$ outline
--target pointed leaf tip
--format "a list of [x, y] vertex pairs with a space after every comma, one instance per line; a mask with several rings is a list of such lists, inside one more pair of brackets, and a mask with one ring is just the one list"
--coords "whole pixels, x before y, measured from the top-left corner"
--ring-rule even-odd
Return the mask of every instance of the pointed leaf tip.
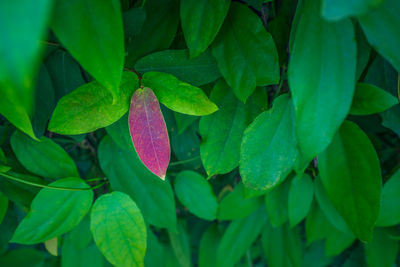
[[144, 89], [140, 88], [133, 94], [129, 114], [129, 127], [130, 133], [134, 147], [141, 161], [149, 170], [162, 179], [165, 180], [165, 175], [170, 159], [170, 147], [167, 129], [164, 119], [160, 109], [159, 103], [153, 91], [149, 88], [145, 87]]

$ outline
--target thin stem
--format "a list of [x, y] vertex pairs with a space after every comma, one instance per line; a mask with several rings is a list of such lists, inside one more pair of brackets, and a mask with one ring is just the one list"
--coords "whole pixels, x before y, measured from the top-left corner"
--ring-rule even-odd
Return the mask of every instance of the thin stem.
[[28, 181], [15, 177], [9, 175], [4, 173], [0, 173], [0, 176], [2, 176], [6, 178], [11, 180], [29, 185], [38, 187], [43, 188], [59, 190], [68, 191], [82, 191], [93, 190], [98, 188], [104, 185], [104, 184], [108, 182], [106, 181], [92, 188], [74, 188], [60, 187], [44, 185]]
[[100, 181], [104, 181], [107, 179], [103, 178], [93, 178], [85, 180], [85, 182], [89, 182]]
[[169, 166], [174, 166], [183, 164], [194, 161], [200, 158], [200, 156], [196, 156], [196, 157], [190, 159], [174, 162], [170, 163]]

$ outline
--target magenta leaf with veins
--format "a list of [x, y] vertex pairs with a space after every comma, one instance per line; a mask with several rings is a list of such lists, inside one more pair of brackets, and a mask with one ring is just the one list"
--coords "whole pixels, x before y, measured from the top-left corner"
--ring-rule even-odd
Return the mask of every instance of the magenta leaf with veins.
[[164, 118], [161, 112], [158, 100], [153, 92], [150, 88], [138, 88], [134, 94], [133, 93], [129, 114], [129, 128], [134, 147], [140, 159], [148, 169], [159, 177], [164, 180], [166, 172], [170, 159], [170, 147], [168, 134]]

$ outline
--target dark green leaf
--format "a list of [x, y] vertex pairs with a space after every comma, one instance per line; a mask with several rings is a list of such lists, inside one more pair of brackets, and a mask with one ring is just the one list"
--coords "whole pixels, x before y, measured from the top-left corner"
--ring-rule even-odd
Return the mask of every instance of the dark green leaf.
[[174, 111], [190, 115], [202, 116], [210, 114], [218, 110], [218, 107], [212, 102], [208, 98], [204, 92], [199, 88], [183, 82], [170, 74], [159, 72], [148, 72], [143, 75], [142, 81], [142, 85], [152, 89], [160, 102], [170, 109]]
[[351, 16], [364, 14], [379, 5], [379, 4], [385, 0], [323, 0], [322, 9], [322, 13], [323, 17], [329, 20], [339, 20]]
[[322, 182], [333, 205], [343, 217], [356, 237], [364, 241], [368, 241], [372, 239], [372, 231], [379, 214], [381, 186], [381, 172], [378, 158], [372, 144], [366, 135], [356, 124], [346, 121], [342, 126], [325, 152], [320, 155], [318, 159], [318, 165]]
[[199, 267], [215, 267], [216, 265], [217, 251], [222, 235], [218, 228], [218, 224], [212, 224], [204, 233], [202, 237], [200, 242], [199, 253]]
[[141, 73], [152, 71], [169, 73], [177, 77], [178, 79], [193, 85], [198, 86], [206, 84], [214, 81], [221, 76], [218, 69], [214, 58], [208, 50], [197, 57], [192, 59], [188, 59], [188, 50], [166, 50], [164, 51], [156, 52], [139, 59], [135, 65], [135, 70]]
[[277, 186], [271, 190], [266, 193], [265, 197], [265, 201], [266, 211], [270, 222], [273, 227], [279, 227], [288, 220], [288, 196], [290, 185], [290, 181], [286, 180], [285, 182]]
[[278, 54], [273, 40], [271, 36], [265, 29], [260, 18], [256, 15], [246, 6], [237, 2], [233, 2], [223, 26], [214, 43], [212, 51], [217, 61], [221, 73], [228, 83], [233, 89], [236, 96], [243, 102], [251, 95], [257, 86], [275, 84], [279, 83], [279, 73]]
[[8, 202], [9, 202], [7, 197], [5, 196], [0, 192], [0, 224], [1, 224], [7, 212], [8, 208]]
[[400, 201], [399, 197], [400, 187], [400, 169], [384, 184], [382, 191], [381, 202], [381, 206], [379, 215], [378, 219], [376, 223], [377, 226], [388, 226], [397, 225], [400, 221]]
[[192, 58], [196, 57], [207, 49], [207, 48], [213, 41], [222, 25], [225, 18], [228, 12], [231, 1], [227, 0], [216, 1], [200, 0], [187, 0], [181, 1], [180, 8], [180, 13], [182, 28], [187, 45], [190, 51], [190, 57]]
[[122, 79], [119, 97], [113, 105], [113, 97], [110, 92], [96, 81], [85, 84], [62, 98], [58, 103], [54, 111], [49, 124], [49, 130], [61, 134], [68, 134], [73, 135], [91, 132], [111, 124], [119, 119], [128, 111], [132, 95], [139, 86], [138, 77], [134, 74], [130, 72], [124, 72]]
[[27, 170], [38, 175], [49, 178], [58, 179], [70, 177], [79, 177], [78, 171], [73, 160], [62, 147], [57, 144], [50, 139], [44, 136], [40, 138], [40, 141], [36, 141], [23, 133], [18, 131], [15, 131], [11, 138], [11, 144], [14, 152], [19, 160]]
[[397, 265], [395, 264], [399, 250], [399, 242], [391, 238], [389, 235], [398, 234], [398, 230], [395, 228], [375, 228], [372, 241], [365, 245], [365, 255], [368, 266], [373, 267], [391, 267]]
[[[23, 244], [34, 244], [46, 241], [69, 231], [79, 224], [79, 223], [90, 209], [93, 201], [93, 192], [90, 190], [82, 190], [78, 191], [49, 189], [45, 188], [38, 193], [31, 205], [31, 209], [28, 214], [21, 222], [15, 232], [11, 242]], [[85, 184], [83, 180], [76, 178], [67, 178], [56, 181], [50, 184], [50, 186], [85, 189], [89, 187]]]
[[292, 227], [299, 223], [299, 222], [305, 218], [309, 211], [313, 198], [313, 182], [308, 174], [301, 175], [297, 175], [291, 182], [288, 198], [288, 213], [290, 225]]
[[146, 228], [144, 220], [140, 211], [135, 202], [126, 194], [119, 192], [115, 192], [106, 194], [97, 199], [93, 206], [91, 213], [91, 220], [90, 229], [96, 244], [99, 249], [110, 263], [119, 266], [144, 266], [144, 260], [146, 248]]
[[124, 36], [129, 38], [137, 35], [141, 32], [143, 25], [146, 19], [146, 13], [145, 9], [140, 7], [141, 8], [132, 8], [128, 10], [123, 13], [124, 34]]
[[355, 36], [352, 22], [348, 19], [333, 23], [323, 20], [320, 16], [320, 6], [312, 0], [303, 0], [302, 5], [302, 11], [296, 29], [296, 33], [289, 64], [288, 77], [295, 109], [296, 125], [296, 132], [300, 149], [305, 161], [309, 161], [327, 147], [346, 116], [350, 108], [355, 85], [356, 67], [356, 47]]
[[195, 172], [191, 171], [182, 171], [176, 177], [174, 186], [176, 194], [178, 198], [184, 206], [188, 208], [188, 210], [197, 216], [203, 219], [208, 220], [214, 220], [217, 215], [218, 204], [212, 188], [206, 179], [199, 174]]
[[2, 266], [23, 267], [27, 266], [34, 267], [44, 267], [45, 257], [44, 253], [42, 251], [31, 249], [33, 248], [19, 248], [21, 249], [16, 249], [8, 252], [8, 253], [1, 257], [0, 258], [0, 265]]
[[121, 9], [119, 1], [74, 0], [68, 1], [56, 0], [54, 8], [51, 26], [60, 41], [85, 69], [116, 98], [119, 94], [121, 78], [124, 62], [124, 48], [123, 27]]
[[190, 267], [191, 265], [191, 257], [189, 240], [185, 228], [182, 223], [183, 222], [179, 222], [177, 226], [177, 230], [171, 231], [170, 229], [168, 232], [173, 250], [177, 259], [179, 263], [179, 266], [184, 267]]

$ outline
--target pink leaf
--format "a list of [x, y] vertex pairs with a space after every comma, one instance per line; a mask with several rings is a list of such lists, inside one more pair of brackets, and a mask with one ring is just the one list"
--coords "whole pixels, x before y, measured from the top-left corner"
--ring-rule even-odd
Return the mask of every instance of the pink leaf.
[[160, 109], [159, 103], [153, 91], [149, 88], [139, 88], [132, 97], [129, 115], [129, 128], [134, 147], [139, 157], [143, 163], [148, 169], [159, 177], [164, 180], [170, 157], [170, 147], [167, 129], [163, 116]]

